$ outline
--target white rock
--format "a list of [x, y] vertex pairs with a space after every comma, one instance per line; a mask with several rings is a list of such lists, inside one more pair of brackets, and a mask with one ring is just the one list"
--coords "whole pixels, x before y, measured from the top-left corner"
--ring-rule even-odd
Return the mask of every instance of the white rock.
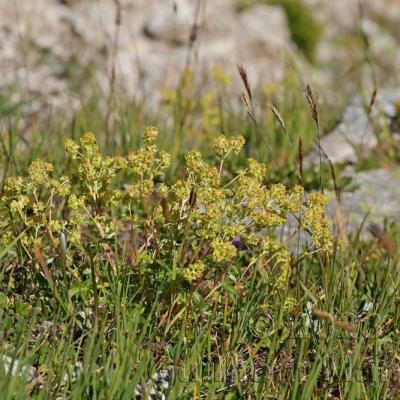
[[11, 357], [4, 355], [3, 354], [2, 359], [4, 371], [6, 374], [10, 374], [12, 376], [18, 376], [28, 381], [32, 380], [35, 376], [36, 370], [33, 366], [26, 364], [22, 364], [18, 359], [14, 359]]

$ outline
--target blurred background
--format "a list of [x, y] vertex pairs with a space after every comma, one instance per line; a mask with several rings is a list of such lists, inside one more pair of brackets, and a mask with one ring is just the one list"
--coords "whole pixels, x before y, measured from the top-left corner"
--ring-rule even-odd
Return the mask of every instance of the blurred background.
[[38, 117], [38, 113], [73, 110], [80, 106], [96, 90], [100, 90], [105, 101], [111, 90], [155, 107], [161, 99], [160, 90], [177, 86], [184, 70], [190, 68], [200, 89], [204, 89], [206, 83], [213, 85], [210, 72], [217, 66], [222, 72], [232, 76], [232, 94], [240, 94], [240, 79], [236, 71], [236, 62], [243, 65], [253, 86], [267, 90], [283, 83], [289, 73], [311, 82], [318, 90], [328, 92], [339, 101], [346, 99], [351, 92], [398, 84], [400, 65], [400, 1], [394, 0], [117, 0], [0, 0], [0, 85], [3, 103], [13, 106], [24, 103], [21, 111], [25, 116]]

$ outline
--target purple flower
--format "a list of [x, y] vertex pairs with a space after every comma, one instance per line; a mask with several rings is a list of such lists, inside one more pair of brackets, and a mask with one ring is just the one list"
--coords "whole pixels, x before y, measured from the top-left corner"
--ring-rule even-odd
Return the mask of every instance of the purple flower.
[[233, 239], [231, 243], [235, 246], [238, 251], [244, 250], [246, 247], [245, 243], [241, 240], [240, 236], [238, 235]]

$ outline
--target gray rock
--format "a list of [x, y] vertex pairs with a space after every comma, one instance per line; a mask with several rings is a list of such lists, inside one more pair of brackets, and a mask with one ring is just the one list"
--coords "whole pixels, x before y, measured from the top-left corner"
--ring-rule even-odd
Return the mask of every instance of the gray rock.
[[36, 368], [28, 364], [23, 364], [20, 360], [4, 355], [2, 357], [2, 365], [5, 374], [9, 374], [11, 376], [18, 376], [22, 378], [27, 381], [31, 381], [35, 377], [36, 373]]
[[[385, 69], [391, 69], [395, 71], [399, 71], [400, 55], [399, 43], [392, 35], [388, 29], [384, 29], [380, 24], [375, 22], [370, 19], [365, 19], [362, 24], [362, 28], [369, 41], [369, 49], [372, 59], [378, 64]], [[400, 2], [397, 8], [400, 8]]]
[[145, 34], [150, 38], [178, 45], [187, 45], [190, 41], [193, 26], [196, 25], [198, 35], [214, 39], [222, 35], [226, 38], [235, 26], [234, 21], [234, 10], [233, 3], [225, 0], [215, 0], [205, 5], [201, 5], [198, 10], [198, 2], [191, 0], [175, 0], [175, 8], [172, 2], [167, 2], [162, 0], [155, 2], [154, 6], [150, 8], [148, 15], [143, 28]]
[[[110, 0], [76, 1], [65, 3], [49, 0], [38, 0], [34, 2], [18, 2], [11, 8], [6, 0], [0, 0], [1, 11], [0, 26], [4, 26], [4, 41], [0, 38], [8, 63], [0, 79], [12, 83], [16, 81], [16, 70], [23, 68], [25, 57], [35, 96], [41, 93], [43, 100], [51, 93], [51, 105], [58, 105], [57, 97], [61, 98], [60, 104], [64, 103], [63, 94], [70, 97], [63, 78], [62, 69], [74, 56], [79, 55], [79, 61], [84, 66], [90, 64], [95, 66], [97, 76], [106, 96], [108, 91], [112, 48], [116, 29], [115, 22], [115, 5]], [[285, 14], [279, 6], [255, 5], [238, 14], [234, 11], [234, 0], [214, 0], [208, 2], [200, 11], [198, 23], [198, 41], [195, 46], [194, 64], [196, 76], [208, 77], [210, 68], [218, 63], [225, 71], [236, 77], [237, 86], [232, 89], [236, 94], [241, 87], [236, 70], [237, 61], [245, 66], [253, 85], [281, 80], [284, 76], [286, 56], [289, 52], [300, 58], [291, 42]], [[197, 2], [193, 0], [177, 0], [176, 13], [173, 7], [173, 1], [155, 0], [123, 0], [122, 5], [122, 20], [115, 57], [117, 69], [117, 85], [124, 94], [136, 95], [139, 88], [148, 92], [157, 92], [160, 86], [174, 86], [186, 61], [186, 46], [192, 26]], [[32, 47], [25, 46], [22, 52], [19, 45], [21, 36], [25, 43], [32, 43]], [[46, 51], [46, 59], [42, 60], [41, 51]], [[19, 25], [16, 16], [15, 8], [19, 15]], [[22, 84], [26, 81], [17, 76]], [[147, 32], [151, 39], [142, 32]], [[35, 71], [41, 68], [40, 74]]]
[[[347, 167], [342, 175], [352, 178], [352, 183], [353, 191], [347, 191], [341, 194], [341, 200], [339, 205], [335, 193], [331, 192], [325, 192], [329, 200], [326, 209], [326, 215], [330, 223], [331, 229], [333, 234], [339, 234], [339, 229], [343, 229], [345, 234], [357, 232], [361, 227], [360, 236], [363, 239], [370, 237], [367, 228], [370, 223], [376, 223], [382, 226], [385, 221], [392, 223], [400, 223], [400, 167], [392, 170], [380, 169], [367, 171], [357, 172], [351, 167]], [[277, 229], [276, 233], [281, 242], [287, 242], [293, 254], [299, 254], [303, 246], [312, 248], [312, 244], [311, 239], [307, 233], [302, 230], [297, 233], [298, 223], [294, 216], [290, 216], [284, 226]]]
[[242, 51], [253, 57], [261, 56], [266, 54], [270, 55], [293, 49], [289, 46], [290, 40], [290, 35], [285, 14], [280, 7], [258, 4], [239, 14], [238, 20], [240, 24], [236, 32], [239, 37], [238, 41]]
[[[92, 66], [106, 99], [110, 89], [110, 71], [114, 61], [116, 66], [116, 77], [115, 86], [121, 94], [148, 98], [157, 95], [161, 86], [173, 86], [178, 80], [187, 57], [187, 46], [196, 13], [197, 0], [122, 0], [122, 24], [117, 28], [115, 22], [116, 10], [114, 2], [107, 0], [85, 1], [77, 0], [50, 0], [18, 1], [0, 0], [0, 65], [1, 69], [0, 88], [10, 88], [17, 102], [34, 99], [31, 111], [43, 113], [43, 109], [60, 108], [66, 113], [71, 107], [70, 98], [83, 98], [90, 88], [82, 85], [78, 97], [69, 92], [71, 86], [67, 80], [70, 72]], [[298, 53], [291, 41], [285, 15], [280, 6], [255, 5], [240, 13], [235, 12], [235, 0], [211, 0], [202, 3], [197, 21], [198, 33], [191, 65], [195, 70], [196, 84], [207, 87], [204, 77], [210, 82], [210, 68], [219, 63], [224, 71], [236, 77], [231, 91], [237, 93], [242, 87], [236, 71], [236, 62], [243, 64], [247, 71], [253, 86], [283, 80], [288, 53], [292, 55], [289, 59], [301, 70], [301, 75], [314, 78], [315, 74]], [[332, 68], [336, 56], [340, 53], [342, 60], [349, 60], [349, 49], [342, 45], [334, 47], [327, 45], [347, 29], [353, 29], [357, 8], [347, 0], [328, 1], [308, 0], [311, 4], [316, 15], [320, 15], [327, 32], [322, 48], [325, 49], [321, 61], [336, 74], [338, 68]], [[383, 61], [384, 66], [400, 65], [396, 43], [391, 34], [380, 29], [380, 25], [366, 21], [364, 28], [370, 36], [372, 54]], [[390, 18], [383, 6], [377, 9], [375, 5], [366, 7], [375, 15], [385, 14], [384, 18]], [[343, 144], [347, 157], [351, 159], [351, 146]], [[380, 0], [379, 4], [387, 4], [390, 0]], [[358, 124], [363, 125], [362, 115]]]
[[[359, 172], [350, 172], [349, 174], [352, 178], [352, 184], [357, 188], [352, 192], [344, 192], [341, 197], [341, 202], [340, 207], [348, 221], [347, 225], [348, 232], [355, 232], [364, 222], [366, 227], [371, 222], [382, 224], [385, 219], [390, 222], [400, 222], [400, 168], [390, 170], [381, 169]], [[334, 208], [338, 204], [332, 193], [331, 198], [327, 213], [332, 216]]]
[[[176, 10], [173, 6], [174, 2], [162, 0], [122, 0], [122, 23], [117, 27], [115, 23], [116, 10], [114, 2], [108, 0], [63, 2], [50, 0], [25, 1], [13, 2], [12, 7], [7, 0], [0, 0], [0, 44], [2, 73], [0, 77], [0, 88], [10, 87], [15, 95], [15, 102], [31, 98], [35, 100], [29, 110], [36, 113], [46, 108], [61, 108], [65, 112], [71, 108], [67, 100], [73, 98], [64, 71], [78, 58], [79, 66], [91, 65], [106, 99], [110, 88], [110, 72], [113, 64], [116, 71], [115, 89], [122, 95], [141, 96], [151, 93], [155, 99], [161, 86], [175, 86], [186, 63], [188, 42], [196, 13], [197, 2], [193, 0], [176, 0]], [[290, 38], [284, 14], [279, 7], [255, 6], [240, 14], [236, 13], [234, 0], [214, 0], [202, 5], [197, 19], [198, 33], [194, 49], [192, 66], [195, 70], [196, 85], [205, 86], [204, 77], [210, 82], [210, 69], [217, 63], [226, 71], [237, 78], [236, 65], [237, 61], [245, 65], [253, 84], [281, 79], [284, 71], [284, 52], [291, 47]], [[237, 84], [233, 89], [236, 94], [241, 87], [240, 79], [236, 78]], [[82, 86], [80, 96], [85, 95], [85, 86]]]
[[189, 39], [196, 12], [196, 2], [184, 1], [181, 0], [176, 2], [176, 9], [174, 9], [171, 2], [164, 2], [155, 6], [150, 12], [150, 14], [144, 26], [144, 33], [148, 36], [153, 39], [165, 41], [180, 45], [189, 43]]
[[[355, 97], [348, 107], [345, 110], [340, 122], [332, 132], [321, 138], [321, 146], [329, 158], [333, 163], [356, 162], [359, 154], [365, 155], [377, 145], [377, 135], [380, 132], [375, 132], [375, 129], [381, 129], [383, 124], [387, 126], [390, 124], [390, 119], [395, 117], [397, 113], [396, 101], [400, 100], [400, 90], [390, 89], [384, 89], [378, 91], [375, 104], [369, 118], [367, 111], [369, 99], [364, 99], [359, 96]], [[319, 163], [319, 152], [316, 145], [314, 149], [306, 158], [305, 165], [308, 166]], [[377, 127], [372, 126], [377, 123]]]
[[375, 17], [379, 20], [383, 20], [393, 24], [397, 26], [400, 19], [400, 4], [398, 0], [388, 0], [390, 1], [382, 0], [363, 0], [363, 6], [366, 11], [367, 12]]

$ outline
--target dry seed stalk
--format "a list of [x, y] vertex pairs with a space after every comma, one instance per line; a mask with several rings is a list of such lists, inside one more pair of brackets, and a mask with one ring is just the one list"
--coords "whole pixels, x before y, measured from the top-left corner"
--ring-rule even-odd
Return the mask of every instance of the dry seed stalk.
[[319, 120], [318, 109], [317, 105], [315, 92], [314, 92], [309, 84], [307, 84], [306, 89], [306, 98], [308, 102], [313, 120], [314, 120], [318, 127], [319, 127]]
[[336, 205], [335, 203], [334, 213], [334, 217], [335, 223], [337, 230], [338, 236], [341, 240], [342, 246], [343, 249], [347, 248], [348, 244], [348, 239], [347, 226], [348, 220], [339, 203], [337, 203]]
[[[284, 133], [287, 137], [289, 143], [291, 147], [295, 147], [287, 131], [285, 122], [282, 115], [277, 108], [277, 107], [272, 104], [268, 104], [268, 106], [278, 121]], [[302, 183], [302, 165], [301, 168], [298, 164], [300, 160], [299, 160], [295, 158], [294, 161], [298, 169], [300, 174], [300, 179]]]
[[311, 115], [316, 125], [317, 133], [318, 144], [319, 154], [320, 178], [320, 189], [323, 194], [322, 177], [322, 158], [321, 153], [320, 136], [320, 132], [319, 117], [317, 104], [315, 92], [314, 92], [309, 84], [307, 84], [305, 92], [306, 98], [308, 102], [311, 113]]
[[304, 153], [302, 139], [300, 138], [299, 137], [298, 155], [299, 166], [299, 170], [300, 174], [301, 182], [303, 181], [303, 169]]
[[341, 193], [336, 180], [336, 175], [333, 163], [323, 148], [320, 144], [320, 143], [315, 141], [314, 143], [319, 147], [319, 151], [327, 161], [330, 168], [330, 170], [334, 186], [335, 194], [339, 204], [340, 204], [341, 200]]
[[255, 117], [254, 112], [251, 105], [248, 100], [246, 94], [242, 91], [241, 95], [241, 99], [245, 107], [247, 112], [254, 123], [256, 124], [256, 120]]
[[278, 120], [281, 127], [286, 134], [287, 134], [287, 132], [284, 120], [278, 109], [272, 104], [268, 104], [269, 109], [270, 108], [274, 115], [277, 119]]
[[249, 82], [248, 79], [247, 73], [243, 66], [241, 64], [237, 64], [237, 68], [240, 76], [245, 87], [249, 100], [252, 101], [252, 95]]
[[394, 257], [397, 255], [397, 245], [393, 238], [388, 235], [379, 225], [375, 223], [371, 223], [368, 227], [369, 232], [376, 238], [377, 238], [381, 246], [382, 246], [389, 256]]
[[354, 333], [355, 331], [355, 327], [349, 323], [342, 321], [337, 320], [330, 314], [318, 308], [314, 305], [312, 308], [312, 313], [315, 317], [319, 319], [323, 319], [330, 322], [334, 327], [345, 330], [349, 332]]
[[117, 25], [121, 25], [122, 19], [122, 9], [121, 5], [120, 0], [114, 0], [115, 8], [116, 6], [115, 23]]
[[371, 96], [369, 105], [368, 110], [368, 115], [370, 116], [372, 109], [376, 101], [377, 93], [377, 89], [376, 87], [373, 91], [372, 95]]

